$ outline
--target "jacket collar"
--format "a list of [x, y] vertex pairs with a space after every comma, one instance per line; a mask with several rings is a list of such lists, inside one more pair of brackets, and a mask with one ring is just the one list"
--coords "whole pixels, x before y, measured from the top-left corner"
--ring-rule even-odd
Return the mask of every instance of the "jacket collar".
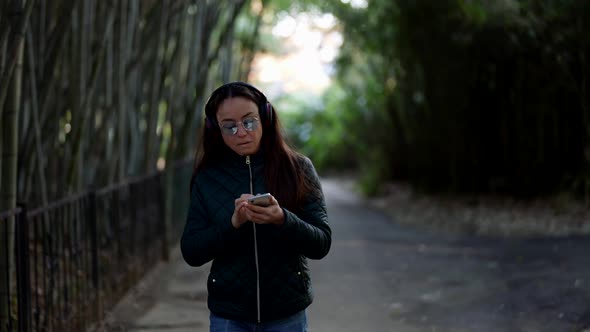
[[[236, 153], [232, 150], [228, 148], [228, 152], [226, 156], [226, 160], [230, 162], [231, 164], [240, 165], [245, 165], [246, 161], [246, 156], [242, 156]], [[264, 155], [262, 147], [258, 152], [252, 155], [250, 155], [250, 164], [256, 166], [263, 165], [264, 161]]]

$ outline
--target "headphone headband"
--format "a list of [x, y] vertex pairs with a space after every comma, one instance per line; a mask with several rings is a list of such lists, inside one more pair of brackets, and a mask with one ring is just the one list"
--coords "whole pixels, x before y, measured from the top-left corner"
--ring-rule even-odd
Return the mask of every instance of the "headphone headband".
[[259, 89], [248, 83], [240, 81], [236, 81], [234, 82], [226, 83], [214, 90], [211, 94], [205, 106], [206, 120], [206, 124], [208, 128], [211, 128], [218, 125], [214, 115], [216, 110], [211, 110], [211, 101], [216, 99], [214, 98], [227, 89], [230, 89], [235, 86], [245, 87], [250, 91], [259, 96], [261, 100], [257, 105], [258, 107], [260, 116], [263, 123], [272, 124], [272, 106], [263, 92], [259, 90]]

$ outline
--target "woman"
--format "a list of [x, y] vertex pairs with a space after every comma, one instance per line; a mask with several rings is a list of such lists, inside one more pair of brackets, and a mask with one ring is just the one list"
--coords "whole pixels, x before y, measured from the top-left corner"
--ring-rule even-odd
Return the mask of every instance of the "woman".
[[[206, 119], [200, 148], [197, 153], [191, 186], [191, 200], [186, 223], [181, 242], [181, 251], [186, 262], [192, 266], [200, 266], [213, 260], [207, 283], [210, 314], [210, 331], [306, 331], [307, 325], [305, 309], [313, 302], [307, 259], [320, 259], [327, 255], [331, 245], [331, 230], [328, 224], [325, 201], [318, 176], [310, 160], [291, 149], [283, 138], [276, 112], [263, 93], [253, 86], [243, 82], [233, 82], [221, 86], [212, 93], [205, 107]], [[261, 206], [249, 203], [247, 199], [257, 193], [270, 193], [269, 205]]]

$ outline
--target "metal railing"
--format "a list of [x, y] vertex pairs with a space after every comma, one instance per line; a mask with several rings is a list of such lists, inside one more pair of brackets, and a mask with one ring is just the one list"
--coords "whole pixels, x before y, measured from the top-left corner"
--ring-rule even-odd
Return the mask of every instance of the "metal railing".
[[19, 279], [28, 278], [30, 286], [30, 296], [19, 297], [18, 301], [27, 302], [27, 307], [31, 309], [26, 316], [30, 319], [21, 323], [28, 325], [29, 329], [19, 329], [19, 331], [67, 331], [82, 330], [84, 322], [98, 320], [101, 299], [99, 295], [98, 274], [100, 267], [97, 257], [100, 253], [97, 243], [100, 236], [93, 208], [96, 204], [96, 195], [92, 192], [79, 194], [31, 211], [24, 211], [28, 232], [21, 236], [21, 240], [28, 244], [29, 276], [19, 276]]
[[22, 244], [28, 243], [21, 238], [27, 234], [27, 229], [26, 214], [23, 208], [19, 207], [14, 209], [0, 213], [0, 316], [0, 331], [28, 331], [28, 324], [29, 318], [27, 315], [30, 310], [26, 301], [20, 301], [21, 298], [28, 298], [30, 294], [27, 279], [23, 277], [28, 275], [27, 246]]
[[[16, 209], [0, 213], [0, 310], [0, 332], [27, 331], [85, 331], [91, 324], [103, 320], [105, 312], [113, 307], [159, 260], [167, 260], [170, 240], [176, 242], [188, 203], [188, 178], [191, 164], [179, 163], [168, 171], [137, 178], [98, 190], [81, 193], [30, 211], [22, 204]], [[165, 199], [174, 201], [170, 225], [166, 223]], [[172, 181], [172, 191], [165, 197], [164, 181]]]

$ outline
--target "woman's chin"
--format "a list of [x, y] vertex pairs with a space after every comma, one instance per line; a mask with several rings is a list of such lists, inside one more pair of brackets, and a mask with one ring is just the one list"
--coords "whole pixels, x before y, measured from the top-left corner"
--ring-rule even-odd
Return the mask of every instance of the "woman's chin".
[[233, 150], [239, 155], [243, 156], [252, 155], [256, 153], [258, 149], [255, 147], [251, 145], [246, 145], [242, 146], [236, 146]]

